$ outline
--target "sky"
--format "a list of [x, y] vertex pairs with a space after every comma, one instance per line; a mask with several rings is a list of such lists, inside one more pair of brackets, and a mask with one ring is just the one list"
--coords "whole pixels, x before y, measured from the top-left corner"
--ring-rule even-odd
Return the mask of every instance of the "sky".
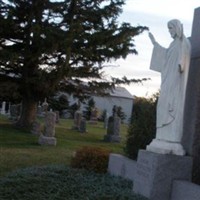
[[[178, 19], [182, 22], [184, 29], [184, 33], [186, 37], [190, 37], [191, 35], [193, 17], [195, 8], [200, 7], [200, 0], [134, 0], [126, 0], [126, 4], [123, 8], [123, 12], [120, 16], [119, 21], [129, 22], [133, 26], [141, 25], [143, 26], [147, 26], [155, 38], [158, 43], [167, 48], [172, 41], [172, 38], [171, 38], [167, 28], [167, 22], [173, 19]], [[136, 48], [138, 55], [131, 54], [125, 59], [120, 59], [109, 64], [114, 66], [105, 68], [105, 72], [108, 77], [111, 73], [113, 77], [119, 77], [126, 76], [129, 78], [141, 79], [142, 78], [150, 78], [150, 80], [142, 83], [144, 84], [132, 84], [129, 86], [125, 86], [129, 92], [133, 95], [138, 96], [148, 97], [155, 93], [159, 90], [160, 86], [160, 73], [153, 71], [149, 69], [151, 57], [153, 46], [148, 36], [148, 30], [138, 36], [134, 37]]]

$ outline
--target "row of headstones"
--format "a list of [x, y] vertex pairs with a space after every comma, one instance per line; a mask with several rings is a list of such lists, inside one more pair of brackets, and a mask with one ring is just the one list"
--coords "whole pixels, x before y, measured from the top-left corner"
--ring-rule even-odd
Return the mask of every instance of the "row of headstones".
[[[117, 105], [113, 110], [113, 116], [108, 117], [107, 112], [104, 119], [104, 127], [107, 131], [106, 130], [106, 134], [104, 137], [104, 141], [109, 142], [119, 142], [121, 141], [120, 132], [121, 124], [121, 120], [119, 116], [117, 116]], [[87, 132], [86, 127], [86, 122], [85, 118], [83, 118], [82, 112], [79, 110], [78, 109], [75, 113], [74, 118], [74, 124], [72, 128], [73, 129], [77, 130], [82, 133], [86, 133]], [[97, 117], [92, 116], [91, 120], [88, 122], [94, 124], [97, 122]]]
[[[44, 131], [42, 133], [41, 128], [41, 124], [38, 122], [34, 122], [33, 125], [31, 133], [38, 135], [39, 135], [39, 138], [38, 143], [41, 145], [53, 145], [55, 146], [57, 141], [55, 137], [55, 126], [57, 117], [57, 113], [53, 112], [46, 112], [45, 119], [44, 127]], [[104, 141], [109, 142], [120, 142], [121, 139], [120, 134], [120, 128], [121, 122], [120, 118], [116, 115], [115, 114], [109, 118], [107, 133], [104, 137]], [[76, 112], [76, 119], [80, 117], [81, 116], [81, 112]], [[79, 131], [81, 130], [79, 126]], [[86, 123], [85, 119], [84, 122]]]
[[[0, 113], [3, 114], [7, 114], [9, 115], [11, 120], [17, 120], [19, 118], [21, 111], [21, 104], [15, 104], [11, 105], [11, 103], [9, 103], [8, 110], [6, 110], [6, 106], [7, 104], [4, 100], [4, 102], [2, 102], [1, 110]], [[40, 106], [40, 102], [37, 108], [37, 115], [39, 116], [43, 116], [43, 118], [48, 110], [48, 104], [46, 101], [41, 105]], [[54, 111], [58, 114], [56, 114], [56, 118], [57, 122], [59, 120], [59, 116], [58, 111]]]
[[[20, 115], [21, 108], [21, 104], [13, 104], [12, 106], [10, 102], [3, 101], [1, 104], [0, 109], [0, 113], [3, 114], [10, 114], [15, 117]], [[45, 114], [45, 113], [48, 109], [48, 104], [46, 100], [45, 98], [45, 100], [42, 104], [41, 106], [39, 101], [39, 105], [37, 107], [37, 114], [40, 115]]]

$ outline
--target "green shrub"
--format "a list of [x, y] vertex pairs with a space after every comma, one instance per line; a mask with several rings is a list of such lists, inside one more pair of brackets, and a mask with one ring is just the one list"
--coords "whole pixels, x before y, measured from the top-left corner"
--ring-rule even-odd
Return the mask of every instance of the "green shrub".
[[136, 159], [139, 149], [145, 149], [146, 147], [152, 140], [155, 136], [156, 130], [156, 109], [157, 99], [158, 95], [154, 95], [153, 97], [148, 99], [144, 98], [136, 98], [134, 103], [131, 120], [128, 130], [128, 134], [126, 140], [126, 144], [124, 150], [128, 157], [133, 158], [131, 159]]
[[133, 193], [132, 189], [133, 185], [132, 182], [118, 177], [114, 177], [107, 174], [98, 174], [89, 171], [77, 169], [72, 169], [63, 165], [56, 165], [54, 166], [32, 167], [30, 168], [22, 169], [10, 174], [4, 178], [0, 178], [0, 199], [3, 200], [70, 200], [145, 200], [147, 199]]
[[71, 166], [74, 168], [79, 168], [88, 170], [93, 171], [97, 173], [106, 173], [107, 171], [108, 166], [109, 154], [110, 153], [108, 150], [97, 147], [82, 147], [82, 148], [76, 151], [75, 155], [72, 159], [71, 162]]

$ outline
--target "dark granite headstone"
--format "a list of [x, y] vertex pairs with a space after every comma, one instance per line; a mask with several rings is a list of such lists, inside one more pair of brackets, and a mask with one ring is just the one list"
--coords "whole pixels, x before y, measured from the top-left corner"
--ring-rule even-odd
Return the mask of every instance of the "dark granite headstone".
[[84, 133], [86, 133], [86, 121], [83, 117], [80, 122], [79, 132]]
[[121, 140], [120, 131], [121, 123], [121, 119], [117, 116], [114, 115], [114, 116], [109, 117], [108, 122], [107, 132], [105, 136], [104, 134], [104, 141], [109, 142], [120, 142]]
[[199, 170], [200, 162], [200, 7], [195, 9], [193, 22], [192, 35], [190, 39], [191, 41], [192, 51], [190, 67], [188, 79], [188, 83], [187, 87], [185, 107], [184, 120], [183, 136], [182, 143], [188, 155], [192, 156], [194, 158], [193, 177], [193, 181], [200, 184], [200, 168]]

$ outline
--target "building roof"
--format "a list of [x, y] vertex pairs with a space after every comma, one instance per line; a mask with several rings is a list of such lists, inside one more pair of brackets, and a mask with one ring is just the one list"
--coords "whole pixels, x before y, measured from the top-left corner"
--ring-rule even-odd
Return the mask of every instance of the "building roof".
[[130, 93], [126, 88], [122, 87], [116, 87], [111, 93], [110, 91], [110, 95], [114, 97], [119, 97], [124, 98], [133, 99], [133, 95], [130, 94]]

